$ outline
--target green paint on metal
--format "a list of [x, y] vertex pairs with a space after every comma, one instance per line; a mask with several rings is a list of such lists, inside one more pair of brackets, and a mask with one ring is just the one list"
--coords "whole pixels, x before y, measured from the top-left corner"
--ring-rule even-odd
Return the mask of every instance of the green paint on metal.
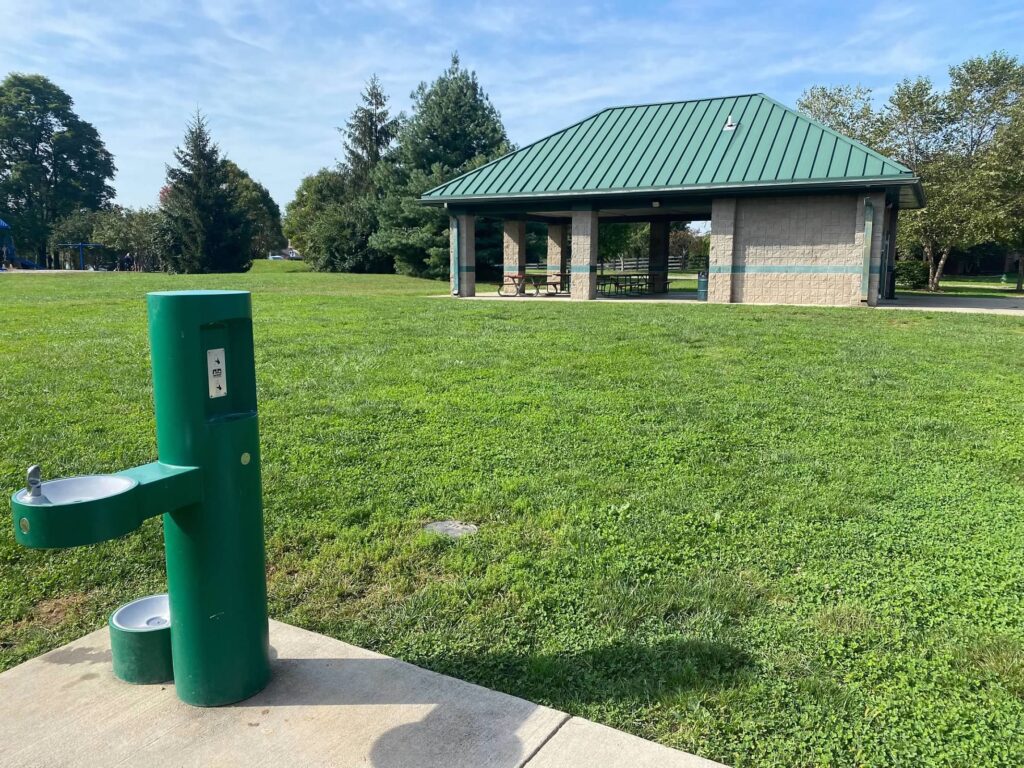
[[[269, 680], [269, 646], [255, 373], [250, 293], [240, 291], [185, 291], [148, 294], [148, 309], [159, 461], [112, 475], [36, 482], [37, 497], [22, 489], [11, 498], [16, 541], [25, 546], [39, 548], [81, 546], [121, 536], [137, 528], [145, 518], [163, 514], [171, 627], [170, 637], [176, 693], [184, 702], [202, 707], [229, 704], [256, 694]], [[132, 654], [157, 653], [154, 649], [133, 646], [121, 651], [130, 666]]]
[[865, 199], [864, 204], [864, 244], [861, 287], [860, 294], [860, 300], [867, 303], [869, 296], [869, 289], [871, 269], [871, 262], [874, 208], [873, 204], [869, 199]]
[[[507, 197], [542, 198], [561, 195], [650, 193], [660, 190], [725, 190], [764, 186], [791, 186], [812, 183], [871, 181], [920, 189], [918, 180], [910, 169], [760, 93], [733, 97], [610, 108], [426, 192], [421, 199], [432, 204], [454, 201], [490, 200]], [[723, 130], [730, 115], [736, 126], [734, 130]]]
[[[199, 706], [215, 706], [239, 701], [260, 691], [269, 679], [269, 648], [256, 387], [250, 297], [249, 292], [201, 292], [196, 294], [154, 293], [148, 295], [149, 321], [159, 459], [166, 464], [201, 467], [202, 471], [202, 501], [169, 512], [163, 517], [176, 692], [184, 702]], [[209, 386], [211, 353], [221, 353], [226, 392], [215, 394]]]
[[[131, 684], [155, 684], [173, 681], [173, 665], [169, 622], [155, 626], [128, 627], [122, 626], [115, 622], [115, 616], [123, 609], [118, 609], [108, 618], [113, 673], [120, 679]], [[134, 602], [143, 602], [160, 596], [154, 596]]]
[[199, 471], [196, 467], [167, 466], [156, 462], [113, 475], [125, 480], [121, 490], [97, 498], [41, 503], [27, 503], [20, 490], [11, 497], [15, 536], [18, 543], [29, 548], [64, 548], [89, 545], [117, 538], [137, 529], [146, 518], [163, 514], [176, 506], [193, 503], [200, 498]]

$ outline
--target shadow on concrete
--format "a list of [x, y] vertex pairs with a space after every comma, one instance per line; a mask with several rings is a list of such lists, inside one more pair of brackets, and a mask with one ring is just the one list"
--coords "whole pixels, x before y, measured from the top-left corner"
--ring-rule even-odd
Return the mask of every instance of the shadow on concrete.
[[346, 707], [350, 710], [340, 713], [339, 721], [350, 723], [356, 731], [384, 731], [372, 742], [370, 757], [372, 768], [451, 768], [457, 766], [503, 768], [521, 765], [525, 749], [516, 731], [541, 708], [529, 702], [483, 689], [389, 658], [276, 658], [272, 663], [273, 680], [261, 693], [234, 706], [270, 711], [281, 707]]
[[417, 665], [386, 657], [345, 659], [309, 658], [274, 658], [272, 682], [263, 692], [237, 706], [377, 705], [382, 704], [438, 704], [439, 693], [456, 688], [464, 681], [522, 698], [552, 702], [556, 707], [563, 701], [599, 702], [661, 695], [696, 688], [731, 687], [753, 668], [746, 653], [726, 643], [678, 638], [649, 643], [619, 642], [591, 649], [550, 653], [533, 653], [508, 651], [440, 652], [416, 659]]
[[[519, 766], [528, 756], [518, 733], [533, 732], [539, 720], [522, 728], [527, 721], [547, 711], [551, 729], [565, 718], [528, 701], [538, 701], [570, 711], [590, 702], [623, 703], [654, 698], [689, 689], [731, 686], [752, 666], [747, 655], [725, 643], [678, 639], [649, 643], [622, 642], [588, 650], [559, 653], [445, 652], [416, 660], [434, 672], [390, 658], [277, 658], [273, 663], [273, 680], [263, 692], [235, 706], [271, 711], [283, 707], [344, 707], [337, 717], [355, 731], [380, 731], [370, 746], [370, 764], [376, 768], [454, 768], [461, 766], [500, 768]], [[511, 695], [466, 684], [465, 679]]]

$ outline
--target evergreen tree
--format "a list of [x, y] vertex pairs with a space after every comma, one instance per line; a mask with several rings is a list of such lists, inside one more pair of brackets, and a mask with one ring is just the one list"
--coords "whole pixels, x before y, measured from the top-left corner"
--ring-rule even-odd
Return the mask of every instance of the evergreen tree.
[[345, 159], [334, 169], [325, 168], [303, 180], [294, 199], [287, 207], [284, 230], [312, 267], [318, 271], [383, 272], [393, 271], [393, 260], [369, 244], [371, 236], [376, 230], [379, 193], [375, 171], [389, 156], [402, 118], [390, 116], [387, 98], [375, 74], [367, 83], [362, 95], [362, 102], [352, 113], [345, 127], [339, 130], [345, 137], [344, 145]]
[[454, 173], [483, 158], [491, 159], [508, 151], [508, 138], [499, 114], [480, 85], [475, 72], [462, 68], [458, 54], [453, 54], [449, 68], [431, 84], [421, 83], [412, 94], [414, 115], [403, 128], [400, 138], [400, 161], [409, 169], [418, 169], [429, 172], [436, 166], [449, 173]]
[[[499, 115], [480, 85], [475, 73], [462, 67], [456, 53], [446, 71], [431, 84], [421, 83], [413, 94], [413, 116], [400, 127], [394, 162], [380, 163], [374, 179], [382, 193], [378, 211], [378, 229], [370, 239], [370, 245], [394, 259], [396, 271], [406, 274], [445, 278], [449, 270], [448, 216], [444, 211], [419, 205], [417, 200], [422, 193], [446, 180], [498, 157], [511, 149]], [[481, 273], [500, 261], [500, 236], [496, 222], [482, 220], [477, 223], [477, 263]]]
[[197, 112], [188, 125], [182, 146], [175, 150], [176, 167], [167, 167], [167, 186], [162, 196], [162, 204], [174, 245], [169, 265], [174, 271], [187, 273], [208, 272], [239, 272], [248, 270], [252, 261], [252, 228], [231, 188], [228, 168], [210, 134], [205, 116]]
[[339, 129], [345, 137], [345, 165], [349, 168], [351, 189], [357, 193], [364, 193], [370, 190], [372, 173], [377, 164], [386, 156], [397, 136], [401, 117], [390, 117], [388, 99], [381, 86], [379, 78], [374, 74], [367, 83], [361, 95], [362, 103], [353, 112], [345, 128]]

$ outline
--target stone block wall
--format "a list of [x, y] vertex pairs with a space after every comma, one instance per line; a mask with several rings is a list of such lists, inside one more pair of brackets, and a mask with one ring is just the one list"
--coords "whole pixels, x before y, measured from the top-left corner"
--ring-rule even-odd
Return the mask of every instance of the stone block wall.
[[732, 299], [732, 268], [734, 249], [734, 237], [737, 200], [733, 198], [713, 199], [712, 206], [712, 221], [710, 235], [708, 301], [715, 303], [730, 303]]
[[590, 300], [596, 298], [597, 294], [598, 243], [599, 233], [599, 219], [596, 211], [576, 211], [572, 213], [571, 232], [571, 268], [570, 291], [572, 300]]
[[503, 274], [508, 275], [516, 275], [525, 273], [526, 257], [526, 222], [522, 220], [505, 220], [503, 224]]
[[839, 306], [857, 306], [861, 304], [861, 287], [863, 271], [865, 196], [872, 200], [874, 211], [868, 304], [877, 302], [885, 212], [884, 193], [860, 194], [714, 200], [712, 212], [711, 255], [709, 262], [709, 302], [812, 304]]

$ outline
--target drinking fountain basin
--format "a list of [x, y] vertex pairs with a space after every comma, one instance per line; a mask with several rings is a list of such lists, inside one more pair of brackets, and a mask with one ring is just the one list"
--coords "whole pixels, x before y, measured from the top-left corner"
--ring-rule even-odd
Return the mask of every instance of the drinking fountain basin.
[[156, 462], [114, 474], [81, 476], [41, 481], [37, 465], [30, 470], [28, 486], [14, 493], [11, 498], [13, 520], [16, 539], [22, 545], [33, 548], [60, 548], [87, 545], [120, 537], [138, 528], [144, 519], [196, 501], [199, 497], [198, 472], [195, 468], [177, 467]]
[[114, 611], [110, 618], [110, 623], [117, 629], [127, 631], [153, 631], [170, 625], [170, 614], [168, 594], [159, 594], [137, 599], [124, 605]]
[[25, 504], [40, 504], [63, 505], [94, 501], [123, 493], [137, 486], [137, 481], [127, 477], [116, 475], [88, 475], [44, 481], [40, 485], [41, 495], [33, 499], [28, 488], [23, 489], [15, 494], [15, 500]]
[[150, 684], [167, 682], [173, 679], [173, 666], [171, 640], [171, 620], [168, 594], [158, 594], [137, 599], [118, 608], [111, 615], [108, 620], [111, 644], [113, 673], [120, 679], [133, 684]]

